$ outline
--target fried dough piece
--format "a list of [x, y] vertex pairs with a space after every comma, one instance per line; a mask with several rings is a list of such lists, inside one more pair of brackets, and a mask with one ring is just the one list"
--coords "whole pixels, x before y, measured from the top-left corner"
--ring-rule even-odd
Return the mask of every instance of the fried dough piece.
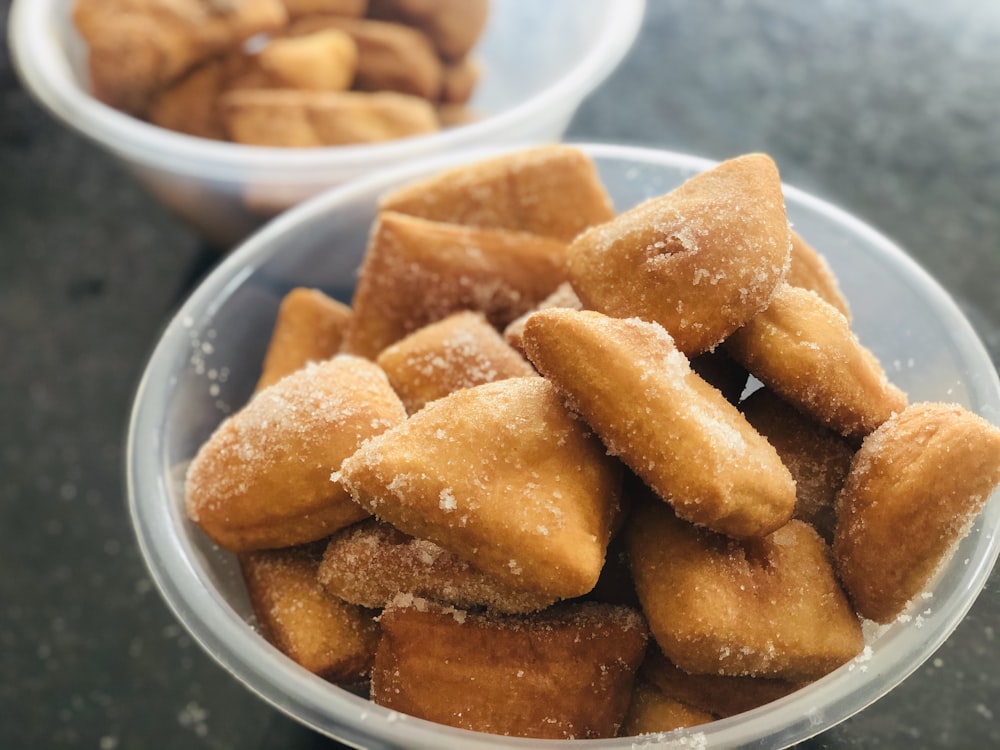
[[347, 602], [373, 608], [385, 608], [398, 594], [408, 594], [464, 609], [485, 607], [497, 613], [525, 613], [542, 609], [554, 603], [555, 598], [517, 590], [477, 571], [465, 561], [432, 542], [407, 535], [388, 524], [369, 519], [338, 533], [330, 539], [318, 572], [319, 581], [330, 593]]
[[481, 76], [481, 66], [477, 58], [469, 56], [453, 64], [445, 66], [443, 73], [440, 100], [443, 104], [456, 105], [464, 105], [469, 101]]
[[280, 87], [317, 91], [342, 91], [350, 88], [354, 80], [358, 62], [358, 49], [352, 37], [343, 31], [328, 29], [306, 35], [271, 39], [254, 57], [256, 63], [262, 71]]
[[696, 726], [713, 721], [715, 717], [711, 714], [687, 705], [670, 697], [656, 686], [640, 676], [636, 678], [629, 707], [619, 732], [619, 736], [630, 736], [666, 732], [686, 727]]
[[287, 15], [281, 0], [229, 0], [222, 2], [207, 0], [76, 0], [73, 9], [73, 21], [88, 47], [88, 61], [94, 95], [105, 103], [132, 114], [143, 114], [154, 92], [168, 84], [200, 62], [223, 52], [256, 34], [277, 31], [287, 22]]
[[836, 520], [835, 500], [847, 476], [855, 450], [847, 440], [798, 411], [771, 391], [765, 387], [755, 391], [742, 402], [739, 408], [752, 426], [773, 445], [796, 482], [796, 504], [793, 516], [812, 525], [829, 544], [832, 540]]
[[459, 60], [468, 54], [482, 32], [489, 14], [489, 0], [369, 0], [369, 16], [414, 26], [423, 30], [432, 41], [441, 57], [450, 61]]
[[582, 305], [569, 282], [562, 282], [554, 291], [531, 310], [515, 319], [504, 328], [503, 335], [508, 344], [519, 352], [523, 352], [523, 329], [528, 317], [534, 312], [538, 310], [554, 308], [565, 308], [577, 310], [582, 309]]
[[436, 113], [432, 106], [423, 99], [390, 92], [375, 93], [287, 90], [233, 90], [223, 95], [220, 100], [220, 107], [226, 130], [231, 140], [248, 145], [287, 147], [311, 147], [371, 143], [434, 132], [439, 129]]
[[736, 541], [684, 522], [662, 503], [644, 503], [634, 509], [625, 533], [638, 596], [657, 644], [672, 662], [688, 673], [769, 677], [798, 682], [819, 678], [856, 656], [864, 646], [861, 626], [835, 577], [825, 543], [809, 525], [795, 519], [764, 539]]
[[755, 317], [726, 341], [725, 350], [762, 382], [787, 401], [822, 424], [846, 437], [861, 438], [907, 405], [906, 395], [889, 381], [876, 357], [858, 341], [843, 315], [812, 291], [782, 284], [766, 310]]
[[733, 716], [782, 698], [807, 684], [778, 679], [743, 676], [729, 676], [717, 674], [690, 674], [680, 669], [666, 658], [658, 647], [650, 647], [640, 670], [641, 677], [657, 687], [665, 695], [683, 704], [708, 713], [718, 718]]
[[345, 328], [351, 316], [350, 308], [317, 289], [298, 287], [286, 294], [280, 305], [256, 390], [261, 390], [309, 363], [329, 359], [339, 351]]
[[437, 221], [494, 229], [505, 229], [536, 234], [568, 242], [586, 227], [606, 221], [615, 213], [592, 160], [576, 147], [561, 145], [548, 145], [515, 152], [446, 170], [393, 191], [382, 198], [379, 205], [381, 211], [393, 211]]
[[360, 91], [393, 91], [436, 101], [441, 93], [444, 70], [431, 42], [421, 31], [404, 25], [367, 19], [325, 15], [314, 15], [305, 17], [291, 24], [288, 31], [290, 35], [310, 34], [322, 29], [340, 31], [350, 36], [358, 49], [355, 86]]
[[466, 105], [456, 104], [437, 104], [436, 109], [439, 123], [442, 128], [455, 127], [470, 124], [479, 120], [480, 116], [472, 109]]
[[193, 136], [224, 141], [226, 135], [218, 109], [218, 99], [226, 84], [226, 63], [221, 59], [213, 59], [200, 65], [155, 94], [150, 104], [147, 116], [150, 122], [160, 127]]
[[304, 16], [316, 14], [323, 14], [352, 17], [363, 17], [367, 10], [368, 0], [282, 0], [286, 8], [289, 17], [294, 20]]
[[684, 519], [735, 537], [764, 536], [788, 521], [795, 505], [795, 483], [772, 446], [752, 428], [732, 404], [691, 370], [688, 361], [674, 346], [668, 333], [656, 324], [634, 319], [611, 318], [597, 312], [553, 308], [533, 313], [526, 322], [522, 341], [529, 361], [567, 397], [569, 404], [598, 434], [611, 454], [618, 456]]
[[410, 413], [416, 412], [427, 403], [457, 390], [512, 377], [529, 377], [537, 374], [531, 365], [504, 341], [503, 337], [487, 321], [482, 312], [462, 311], [422, 328], [383, 350], [376, 360]]
[[840, 288], [836, 278], [826, 259], [806, 242], [800, 235], [791, 231], [791, 257], [786, 282], [794, 286], [812, 290], [818, 294], [822, 299], [836, 308], [850, 321], [851, 316], [849, 305]]
[[406, 533], [435, 542], [511, 587], [559, 598], [577, 597], [591, 590], [599, 578], [621, 489], [621, 467], [579, 421], [567, 412], [554, 387], [541, 377], [513, 378], [458, 391], [428, 404], [402, 424], [367, 442], [341, 466], [339, 481], [362, 507]]
[[569, 247], [568, 277], [585, 308], [622, 318], [637, 317], [662, 325], [673, 338], [678, 349], [690, 357], [708, 351], [766, 307], [789, 265], [790, 239], [780, 179], [774, 162], [764, 154], [752, 154], [732, 159], [694, 177], [664, 196], [655, 198], [579, 235]]
[[221, 546], [235, 552], [291, 546], [320, 539], [369, 515], [352, 501], [344, 489], [330, 480], [330, 475], [365, 440], [404, 420], [406, 411], [379, 368], [369, 361], [347, 355], [338, 355], [327, 361], [306, 366], [259, 392], [246, 406], [223, 422], [199, 450], [189, 467], [186, 480], [187, 515]]
[[344, 351], [373, 358], [389, 345], [415, 331], [463, 309], [483, 312], [492, 325], [499, 329], [537, 304], [564, 280], [565, 244], [557, 240], [519, 232], [471, 227], [435, 222], [392, 212], [382, 212], [375, 221], [359, 273], [352, 304], [355, 314], [345, 336]]
[[310, 545], [277, 550], [263, 550], [239, 554], [239, 560], [251, 603], [262, 635], [273, 645], [306, 669], [332, 682], [354, 686], [369, 675], [379, 637], [379, 630], [373, 612], [335, 598], [323, 589], [316, 578], [322, 546]]
[[526, 617], [491, 617], [435, 607], [416, 599], [408, 606], [397, 605], [387, 608], [381, 618], [382, 637], [377, 648], [372, 677], [372, 699], [380, 705], [431, 721], [472, 730], [510, 736], [559, 739], [614, 737], [628, 708], [634, 677], [645, 650], [648, 632], [639, 612], [628, 608], [594, 604], [563, 605]]
[[955, 404], [917, 403], [888, 420], [863, 441], [838, 499], [838, 517], [833, 550], [839, 574], [860, 616], [882, 623], [890, 623], [927, 584], [964, 535], [1000, 480], [1000, 430], [982, 418]]

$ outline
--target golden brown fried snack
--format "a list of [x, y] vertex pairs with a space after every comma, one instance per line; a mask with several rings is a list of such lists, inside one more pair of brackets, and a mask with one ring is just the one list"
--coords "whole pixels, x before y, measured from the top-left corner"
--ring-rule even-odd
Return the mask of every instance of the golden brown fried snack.
[[287, 22], [287, 15], [281, 0], [228, 0], [224, 2], [212, 2], [208, 0], [76, 0], [73, 10], [73, 21], [88, 46], [90, 73], [95, 96], [110, 105], [133, 114], [143, 114], [154, 92], [168, 84], [200, 62], [223, 52], [256, 34], [277, 31]]
[[291, 19], [295, 19], [314, 14], [325, 14], [352, 17], [359, 17], [364, 16], [367, 10], [368, 0], [282, 0]]
[[925, 586], [964, 535], [1000, 480], [1000, 430], [982, 418], [955, 404], [917, 403], [891, 418], [865, 439], [854, 461], [838, 500], [838, 518], [833, 547], [838, 572], [860, 616], [882, 623], [891, 622]]
[[379, 704], [404, 713], [451, 726], [510, 736], [564, 739], [614, 737], [628, 708], [634, 677], [647, 643], [647, 629], [640, 614], [633, 609], [595, 604], [562, 605], [531, 616], [496, 618], [435, 607], [416, 599], [407, 606], [387, 607], [381, 618], [382, 636], [377, 650], [372, 675], [372, 699]]
[[343, 31], [328, 29], [301, 36], [274, 38], [268, 41], [253, 59], [261, 71], [274, 83], [274, 87], [285, 87], [304, 90], [323, 91], [342, 91], [352, 87], [358, 63], [358, 49], [352, 37]]
[[228, 91], [220, 100], [220, 109], [227, 132], [231, 140], [249, 145], [288, 147], [306, 147], [371, 143], [434, 132], [439, 128], [435, 109], [423, 99], [394, 93], [375, 93], [287, 90], [241, 90]]
[[261, 390], [309, 363], [329, 359], [339, 351], [344, 332], [351, 315], [350, 308], [316, 289], [300, 287], [292, 290], [282, 298], [256, 390]]
[[466, 56], [482, 32], [489, 13], [489, 0], [370, 0], [368, 13], [371, 17], [408, 24], [422, 29], [433, 42], [438, 52], [444, 60], [454, 61]]
[[755, 317], [726, 341], [725, 350], [762, 382], [791, 404], [829, 428], [847, 437], [861, 438], [907, 405], [906, 395], [889, 381], [875, 356], [858, 341], [844, 316], [812, 291], [782, 284], [766, 310]]
[[340, 469], [339, 480], [359, 505], [406, 533], [435, 542], [511, 587], [559, 598], [577, 597], [593, 589], [600, 573], [621, 488], [621, 467], [579, 421], [567, 412], [554, 387], [541, 377], [512, 378], [455, 392], [429, 404], [400, 425], [365, 443]]
[[537, 304], [564, 280], [565, 246], [561, 241], [520, 232], [446, 224], [386, 211], [376, 219], [361, 267], [352, 303], [355, 315], [345, 335], [344, 350], [373, 358], [387, 346], [426, 325], [461, 310], [479, 310], [498, 329]]
[[512, 377], [529, 377], [536, 374], [531, 365], [504, 341], [503, 337], [487, 321], [482, 312], [462, 311], [422, 328], [383, 350], [375, 361], [385, 372], [391, 384], [411, 415], [427, 403], [457, 390]]
[[836, 278], [825, 258], [794, 231], [791, 231], [791, 257], [786, 282], [794, 286], [812, 290], [818, 294], [822, 299], [836, 308], [849, 320], [851, 316], [848, 302], [841, 292]]
[[676, 729], [700, 725], [713, 721], [715, 717], [710, 713], [689, 706], [670, 697], [653, 684], [640, 677], [636, 678], [628, 711], [619, 731], [619, 736], [632, 736], [672, 731]]
[[795, 409], [764, 386], [755, 391], [742, 402], [739, 408], [751, 425], [774, 446], [796, 483], [796, 504], [793, 516], [812, 525], [829, 544], [832, 540], [836, 518], [835, 499], [847, 476], [855, 450], [848, 441]]
[[720, 393], [692, 371], [686, 358], [675, 348], [668, 333], [656, 324], [634, 319], [611, 318], [597, 312], [553, 308], [533, 313], [526, 322], [522, 342], [530, 362], [566, 396], [570, 404], [601, 438], [610, 453], [618, 456], [683, 518], [735, 537], [763, 536], [783, 525], [791, 516], [795, 502], [795, 484], [773, 448]]
[[720, 718], [732, 716], [766, 704], [790, 694], [806, 684], [778, 679], [743, 676], [729, 676], [717, 674], [690, 674], [680, 669], [666, 658], [658, 647], [650, 647], [640, 670], [641, 677], [657, 687], [665, 695], [682, 703]]
[[356, 45], [358, 54], [354, 87], [361, 91], [393, 91], [436, 101], [440, 96], [444, 74], [442, 65], [430, 41], [421, 31], [404, 25], [366, 19], [324, 15], [305, 16], [291, 24], [287, 33], [294, 35], [315, 33], [319, 30], [338, 30], [350, 36]]
[[373, 612], [335, 598], [323, 589], [316, 577], [322, 548], [312, 545], [278, 550], [263, 550], [239, 554], [239, 559], [251, 603], [262, 635], [277, 648], [306, 669], [330, 681], [344, 685], [354, 685], [366, 678], [370, 672], [379, 636], [379, 630]]
[[393, 211], [437, 221], [494, 229], [505, 229], [536, 234], [568, 242], [586, 227], [606, 221], [614, 215], [612, 204], [601, 183], [594, 164], [586, 154], [572, 146], [548, 145], [515, 152], [450, 169], [398, 189], [384, 196], [379, 204], [382, 211]]
[[479, 115], [473, 110], [466, 105], [452, 104], [437, 104], [436, 109], [439, 123], [442, 128], [454, 127], [469, 124], [480, 119]]
[[579, 235], [569, 246], [568, 277], [585, 308], [622, 318], [637, 317], [661, 324], [672, 336], [678, 349], [690, 357], [712, 348], [766, 307], [789, 265], [790, 238], [779, 174], [772, 160], [763, 154], [753, 154], [729, 160], [691, 179], [664, 196], [655, 198]]
[[367, 516], [329, 476], [365, 440], [406, 419], [405, 411], [381, 370], [371, 362], [347, 355], [339, 355], [322, 363], [310, 364], [258, 393], [245, 407], [222, 423], [200, 449], [189, 466], [186, 483], [187, 515], [221, 546], [234, 552], [281, 547], [315, 541]]
[[218, 98], [226, 85], [227, 67], [223, 59], [213, 59], [200, 65], [155, 94], [151, 101], [147, 115], [149, 121], [155, 125], [188, 135], [224, 141], [226, 135], [218, 109]]
[[638, 596], [657, 644], [672, 662], [688, 673], [770, 677], [799, 682], [819, 678], [856, 656], [864, 646], [861, 626], [835, 577], [825, 543], [809, 525], [795, 519], [763, 539], [736, 541], [692, 525], [680, 519], [663, 503], [643, 503], [634, 509], [625, 533]]
[[319, 581], [330, 593], [347, 602], [373, 608], [383, 608], [399, 594], [408, 594], [465, 609], [485, 607], [497, 613], [525, 613], [542, 609], [554, 603], [556, 599], [515, 589], [477, 571], [465, 561], [432, 542], [406, 535], [388, 524], [369, 519], [340, 532], [330, 539], [318, 572]]
[[481, 66], [476, 58], [470, 55], [453, 64], [444, 67], [440, 97], [441, 103], [451, 105], [463, 105], [468, 103], [481, 76]]
[[553, 308], [565, 308], [577, 310], [582, 309], [582, 305], [569, 282], [562, 282], [554, 291], [531, 310], [515, 319], [504, 328], [503, 333], [505, 339], [509, 345], [518, 351], [523, 352], [523, 345], [522, 341], [524, 326], [529, 316], [534, 312], [538, 310]]

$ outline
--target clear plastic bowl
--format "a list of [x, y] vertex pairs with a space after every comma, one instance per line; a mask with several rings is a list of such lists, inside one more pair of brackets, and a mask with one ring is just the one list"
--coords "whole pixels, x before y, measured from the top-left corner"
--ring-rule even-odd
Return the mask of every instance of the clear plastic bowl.
[[[149, 362], [135, 400], [128, 439], [127, 471], [130, 509], [145, 559], [164, 597], [197, 641], [239, 680], [265, 700], [319, 732], [365, 747], [454, 748], [542, 747], [630, 748], [655, 739], [657, 747], [784, 747], [826, 730], [869, 705], [908, 676], [946, 640], [973, 603], [997, 558], [1000, 497], [994, 495], [958, 550], [933, 583], [930, 597], [920, 598], [909, 623], [898, 621], [867, 641], [871, 652], [788, 697], [733, 718], [660, 737], [595, 741], [525, 741], [453, 729], [389, 711], [314, 677], [268, 645], [248, 623], [252, 615], [233, 557], [213, 546], [185, 517], [182, 478], [185, 465], [224, 415], [244, 403], [252, 391], [280, 298], [294, 285], [309, 283], [348, 302], [379, 194], [418, 176], [488, 155], [476, 152], [443, 156], [392, 170], [334, 189], [284, 214], [227, 257], [189, 298], [165, 330]], [[788, 186], [786, 196], [789, 215], [797, 230], [828, 257], [852, 306], [856, 332], [884, 364], [892, 379], [916, 400], [956, 401], [997, 423], [1000, 418], [1000, 382], [985, 349], [953, 301], [915, 262], [879, 233], [835, 207]], [[619, 211], [666, 191], [712, 164], [697, 158], [661, 151], [606, 145], [580, 145], [592, 156]]]
[[89, 94], [85, 48], [70, 19], [71, 0], [14, 0], [9, 21], [9, 43], [13, 61], [27, 89], [54, 115], [122, 160], [152, 194], [212, 241], [226, 247], [243, 238], [278, 211], [347, 180], [415, 158], [463, 148], [560, 140], [580, 102], [614, 69], [633, 43], [643, 16], [645, 0], [491, 0], [491, 12], [476, 52], [483, 64], [483, 76], [470, 105], [483, 117], [477, 122], [430, 135], [371, 145], [302, 149], [263, 148], [200, 139], [162, 129], [107, 107]]

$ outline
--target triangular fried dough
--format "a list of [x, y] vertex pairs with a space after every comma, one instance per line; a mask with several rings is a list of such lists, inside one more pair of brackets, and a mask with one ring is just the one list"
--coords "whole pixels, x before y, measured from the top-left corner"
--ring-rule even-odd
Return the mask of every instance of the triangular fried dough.
[[565, 599], [591, 591], [600, 574], [621, 487], [621, 464], [607, 456], [599, 441], [566, 410], [554, 387], [541, 377], [513, 378], [458, 391], [431, 403], [396, 427], [369, 441], [342, 465], [338, 479], [360, 505], [407, 534], [433, 541], [512, 587]]
[[527, 355], [544, 376], [552, 381], [601, 438], [611, 453], [618, 456], [685, 519], [735, 537], [763, 536], [789, 520], [795, 504], [795, 484], [772, 446], [754, 430], [725, 397], [691, 370], [688, 360], [675, 348], [669, 335], [659, 325], [635, 319], [614, 319], [596, 312], [553, 308], [535, 313], [526, 322], [522, 341]]
[[380, 209], [408, 214], [436, 221], [538, 234], [568, 242], [587, 227], [607, 221], [615, 215], [612, 204], [599, 179], [595, 166], [588, 156], [573, 146], [549, 145], [516, 152], [450, 169], [396, 190], [382, 198]]
[[344, 351], [374, 358], [383, 348], [424, 326], [461, 310], [482, 311], [497, 329], [531, 309], [555, 289], [565, 278], [565, 243], [525, 233], [441, 223], [390, 212], [381, 214], [373, 227], [352, 303], [354, 318], [345, 335]]
[[664, 196], [650, 200], [600, 226], [587, 230], [572, 242], [569, 252], [569, 278], [584, 306], [617, 317], [636, 317], [659, 323], [672, 335], [679, 350], [692, 357], [713, 347], [766, 306], [779, 281], [783, 279], [789, 263], [790, 237], [778, 171], [772, 160], [762, 153], [735, 158], [695, 177]]
[[657, 644], [674, 664], [689, 673], [778, 678], [796, 682], [817, 679], [858, 655], [864, 646], [861, 626], [835, 576], [826, 545], [811, 526], [795, 519], [764, 539], [736, 541], [681, 521], [664, 503], [645, 502], [635, 509], [625, 532], [638, 595]]

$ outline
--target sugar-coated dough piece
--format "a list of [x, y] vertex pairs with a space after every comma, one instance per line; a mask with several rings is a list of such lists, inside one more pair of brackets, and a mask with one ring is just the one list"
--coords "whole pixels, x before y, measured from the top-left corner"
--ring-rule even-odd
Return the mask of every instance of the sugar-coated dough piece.
[[755, 317], [726, 341], [726, 351], [745, 366], [753, 375], [787, 401], [829, 428], [847, 437], [859, 438], [869, 433], [893, 414], [906, 407], [907, 396], [889, 381], [881, 365], [873, 354], [860, 343], [843, 314], [809, 290], [782, 284], [766, 310]]
[[222, 59], [213, 59], [200, 65], [155, 94], [152, 99], [147, 114], [149, 121], [157, 126], [189, 135], [223, 141], [226, 136], [217, 107], [217, 101], [226, 83], [227, 67]]
[[368, 515], [329, 476], [363, 441], [406, 419], [405, 410], [380, 369], [369, 361], [348, 355], [338, 355], [326, 362], [306, 366], [258, 393], [242, 409], [224, 421], [198, 451], [188, 469], [186, 481], [187, 515], [221, 546], [232, 551], [285, 547], [317, 540]]
[[319, 30], [338, 30], [350, 36], [357, 48], [356, 73], [352, 86], [358, 91], [393, 91], [437, 101], [441, 92], [444, 73], [442, 64], [428, 38], [420, 30], [399, 24], [368, 19], [326, 15], [306, 16], [292, 23], [288, 30], [291, 35], [312, 34]]
[[366, 510], [412, 536], [433, 541], [510, 586], [558, 598], [576, 597], [591, 590], [599, 577], [621, 488], [621, 467], [577, 418], [568, 413], [553, 385], [539, 377], [508, 379], [458, 391], [428, 404], [403, 423], [366, 443], [340, 467], [339, 481]]
[[850, 307], [840, 288], [837, 279], [825, 258], [793, 230], [791, 234], [791, 257], [786, 282], [794, 286], [812, 290], [818, 294], [822, 299], [835, 307], [850, 321]]
[[210, 2], [206, 0], [74, 0], [73, 21], [88, 47], [88, 64], [95, 96], [110, 105], [133, 114], [143, 114], [153, 93], [168, 84], [200, 62], [221, 53], [254, 35], [279, 30], [287, 20], [287, 14], [281, 0], [230, 0], [226, 2]]
[[705, 724], [714, 720], [714, 715], [687, 705], [669, 696], [653, 684], [643, 679], [641, 675], [636, 679], [628, 711], [618, 734], [623, 737], [666, 732], [677, 729]]
[[709, 713], [718, 718], [733, 716], [782, 698], [807, 684], [778, 679], [746, 676], [731, 676], [716, 674], [691, 674], [683, 671], [665, 657], [660, 649], [654, 646], [649, 649], [640, 671], [641, 677], [656, 686], [663, 694], [692, 707]]
[[444, 66], [440, 98], [442, 104], [456, 106], [464, 105], [468, 103], [482, 74], [482, 67], [478, 59], [474, 56], [470, 55], [453, 64]]
[[417, 411], [427, 403], [457, 390], [512, 377], [529, 377], [536, 374], [530, 364], [504, 341], [499, 332], [488, 323], [482, 312], [462, 311], [422, 328], [383, 350], [376, 360], [410, 413]]
[[340, 532], [330, 539], [318, 572], [319, 581], [328, 591], [344, 601], [372, 608], [383, 608], [399, 594], [408, 594], [464, 609], [485, 607], [497, 613], [525, 613], [542, 609], [554, 603], [554, 598], [515, 589], [479, 572], [467, 562], [432, 542], [406, 535], [388, 524], [369, 519]]
[[772, 160], [764, 154], [750, 154], [725, 162], [694, 177], [666, 195], [645, 202], [607, 222], [583, 232], [569, 245], [568, 278], [585, 307], [619, 318], [637, 317], [659, 323], [670, 333], [679, 349], [690, 357], [712, 348], [766, 306], [789, 265], [790, 237], [778, 170]]
[[482, 32], [489, 14], [489, 0], [369, 0], [369, 16], [412, 25], [423, 30], [433, 42], [438, 52], [445, 60], [454, 61], [463, 57], [469, 52]]
[[847, 476], [855, 450], [849, 441], [794, 408], [764, 386], [755, 391], [740, 403], [739, 408], [751, 425], [773, 445], [796, 481], [796, 504], [793, 516], [812, 525], [828, 543], [832, 541], [835, 518], [835, 500]]
[[553, 308], [566, 308], [578, 310], [582, 309], [582, 304], [573, 290], [572, 285], [567, 282], [563, 282], [548, 296], [540, 302], [535, 308], [520, 316], [505, 327], [503, 333], [505, 340], [518, 351], [524, 352], [522, 340], [524, 326], [529, 316], [537, 310]]
[[287, 293], [281, 302], [256, 389], [261, 390], [309, 363], [323, 361], [333, 356], [339, 351], [344, 330], [351, 315], [350, 308], [317, 289], [298, 287]]
[[435, 109], [423, 98], [390, 92], [368, 93], [349, 91], [310, 91], [295, 89], [240, 89], [227, 92], [220, 99], [220, 111], [230, 140], [248, 145], [284, 147], [313, 147], [377, 142], [433, 132], [439, 128]]
[[692, 525], [680, 519], [663, 503], [643, 503], [634, 509], [626, 530], [630, 561], [639, 598], [657, 644], [672, 662], [688, 673], [770, 677], [804, 682], [819, 678], [855, 657], [864, 647], [861, 626], [835, 576], [826, 545], [811, 526], [795, 519], [763, 539], [736, 541]]
[[640, 613], [629, 608], [595, 604], [560, 605], [532, 616], [491, 617], [441, 608], [410, 598], [386, 609], [381, 618], [382, 637], [377, 648], [372, 676], [372, 699], [379, 704], [401, 712], [451, 726], [500, 735], [556, 739], [614, 737], [628, 708], [636, 671], [646, 647], [648, 632]]
[[1000, 480], [1000, 430], [982, 418], [955, 404], [915, 403], [867, 436], [857, 454], [838, 500], [838, 517], [833, 547], [838, 572], [860, 616], [882, 623], [890, 622], [918, 595], [964, 536]]
[[587, 227], [606, 221], [614, 215], [614, 209], [591, 159], [578, 148], [562, 145], [548, 145], [510, 153], [470, 164], [449, 169], [397, 189], [383, 197], [380, 203], [380, 210], [399, 212], [436, 221], [497, 229], [505, 229], [542, 235], [568, 242]]
[[764, 536], [784, 524], [791, 516], [795, 501], [795, 484], [774, 449], [721, 394], [691, 370], [688, 360], [675, 348], [669, 335], [659, 325], [636, 319], [611, 318], [597, 312], [554, 308], [534, 313], [526, 322], [523, 337], [525, 352], [536, 368], [566, 396], [569, 404], [597, 433], [612, 454], [618, 456], [684, 519], [735, 537]]
[[281, 37], [270, 39], [255, 56], [255, 62], [264, 73], [279, 86], [306, 90], [327, 91], [342, 91], [350, 88], [354, 80], [358, 62], [358, 49], [352, 37], [345, 32], [334, 28], [296, 37]]
[[261, 634], [277, 648], [306, 669], [330, 681], [345, 685], [356, 685], [369, 675], [380, 632], [372, 611], [342, 601], [328, 594], [316, 579], [322, 547], [310, 545], [277, 550], [261, 550], [239, 554], [239, 562]]
[[500, 329], [550, 294], [565, 278], [565, 244], [553, 239], [507, 230], [487, 229], [437, 222], [397, 213], [383, 212], [377, 219], [369, 239], [352, 302], [355, 315], [345, 335], [344, 350], [372, 358], [389, 345], [420, 328], [464, 309], [484, 312], [490, 323]]

